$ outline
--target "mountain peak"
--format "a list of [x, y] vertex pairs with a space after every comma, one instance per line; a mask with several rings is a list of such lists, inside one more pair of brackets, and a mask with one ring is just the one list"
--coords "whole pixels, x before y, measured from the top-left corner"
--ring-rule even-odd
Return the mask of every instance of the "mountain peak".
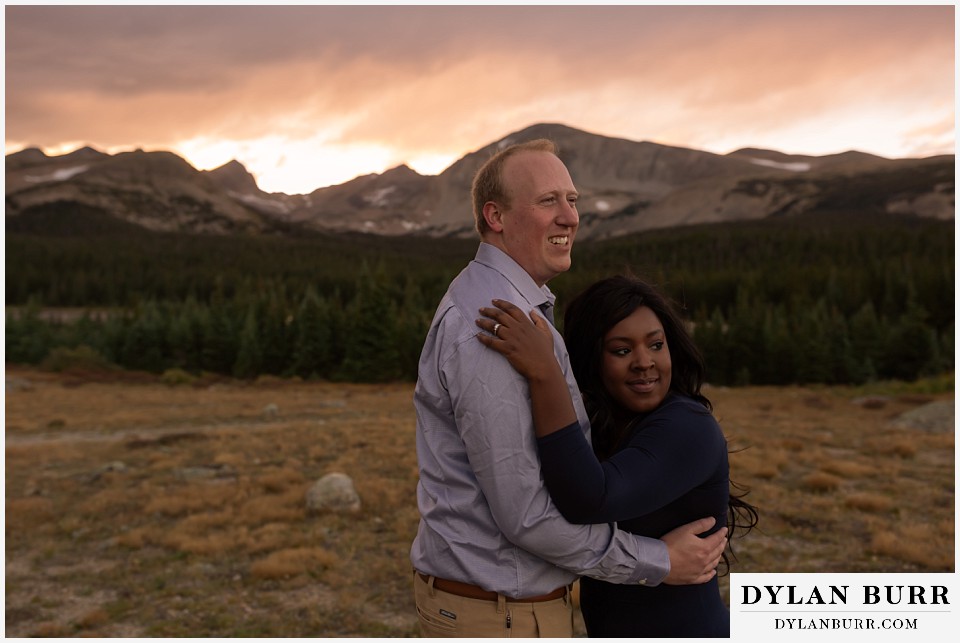
[[5, 165], [8, 170], [17, 169], [44, 162], [50, 158], [39, 147], [29, 147], [17, 152], [6, 155], [5, 160]]
[[380, 176], [396, 179], [401, 179], [409, 177], [416, 177], [423, 176], [405, 164], [402, 164], [393, 168], [387, 170]]
[[220, 173], [233, 172], [249, 173], [242, 163], [235, 159], [233, 159], [209, 172], [213, 173], [216, 172]]
[[234, 159], [221, 166], [206, 172], [214, 181], [226, 189], [245, 194], [259, 193], [260, 189], [257, 184], [254, 176], [247, 170], [243, 164]]

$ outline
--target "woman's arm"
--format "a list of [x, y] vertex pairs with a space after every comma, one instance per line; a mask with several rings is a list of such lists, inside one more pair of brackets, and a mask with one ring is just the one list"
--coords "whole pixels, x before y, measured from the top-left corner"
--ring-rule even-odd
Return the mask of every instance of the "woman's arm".
[[538, 441], [542, 475], [553, 500], [566, 519], [575, 523], [596, 523], [625, 520], [654, 512], [718, 475], [725, 466], [726, 442], [715, 420], [706, 410], [698, 411], [694, 406], [696, 402], [675, 398], [667, 401], [645, 419], [624, 448], [602, 463], [598, 462], [582, 432], [568, 427]]
[[492, 300], [498, 308], [483, 308], [479, 310], [487, 319], [477, 319], [477, 325], [492, 334], [478, 334], [477, 338], [486, 346], [505, 356], [512, 366], [528, 380], [530, 392], [535, 431], [537, 437], [544, 437], [578, 421], [565, 378], [554, 353], [552, 333], [549, 323], [533, 311], [528, 318], [516, 305], [500, 300]]

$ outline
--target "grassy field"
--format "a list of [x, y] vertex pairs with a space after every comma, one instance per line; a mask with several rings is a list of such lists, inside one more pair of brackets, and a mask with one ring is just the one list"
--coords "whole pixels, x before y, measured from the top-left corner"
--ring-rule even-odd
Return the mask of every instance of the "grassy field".
[[[171, 385], [151, 376], [49, 373], [8, 366], [6, 372], [6, 636], [380, 637], [417, 635], [408, 552], [418, 520], [415, 498], [417, 476], [411, 384], [353, 385], [267, 380], [252, 383], [211, 379]], [[708, 389], [731, 446], [733, 479], [751, 489], [749, 499], [761, 509], [761, 529], [734, 543], [739, 559], [734, 572], [865, 572], [950, 571], [954, 569], [954, 445], [952, 376], [948, 385], [886, 385], [863, 389], [811, 387]], [[358, 513], [308, 515], [303, 495], [315, 480], [332, 471], [351, 475], [364, 505]], [[949, 423], [909, 417], [937, 400], [951, 404]]]

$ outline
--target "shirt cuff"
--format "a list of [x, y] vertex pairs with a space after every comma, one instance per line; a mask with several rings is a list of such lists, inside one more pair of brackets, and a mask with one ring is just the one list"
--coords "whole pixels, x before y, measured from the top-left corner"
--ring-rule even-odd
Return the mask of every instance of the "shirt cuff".
[[656, 586], [660, 584], [670, 571], [670, 564], [668, 548], [664, 541], [652, 538], [638, 537], [639, 557], [638, 564], [634, 569], [634, 573], [626, 583], [630, 584]]

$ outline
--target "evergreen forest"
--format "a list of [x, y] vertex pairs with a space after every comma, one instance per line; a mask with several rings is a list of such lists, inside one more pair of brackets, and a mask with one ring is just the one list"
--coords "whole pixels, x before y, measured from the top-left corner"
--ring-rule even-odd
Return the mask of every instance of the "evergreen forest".
[[[6, 220], [6, 362], [49, 365], [68, 357], [149, 372], [210, 373], [245, 378], [273, 375], [357, 382], [414, 381], [419, 353], [434, 310], [449, 282], [474, 255], [477, 240], [304, 233], [268, 236], [210, 236], [151, 232], [73, 203], [44, 206]], [[886, 215], [821, 212], [759, 221], [683, 227], [575, 244], [573, 268], [549, 284], [558, 297], [557, 319], [561, 321], [564, 302], [594, 280], [616, 273], [632, 273], [657, 284], [677, 302], [706, 358], [708, 382], [718, 385], [806, 384], [856, 384], [885, 379], [909, 380], [952, 372], [954, 365], [954, 222]]]

